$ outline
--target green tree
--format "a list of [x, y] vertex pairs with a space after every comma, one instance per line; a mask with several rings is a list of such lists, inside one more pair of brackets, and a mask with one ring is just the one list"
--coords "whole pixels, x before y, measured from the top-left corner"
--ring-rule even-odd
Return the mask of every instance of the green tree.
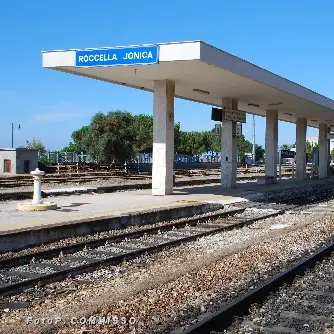
[[174, 124], [174, 150], [176, 154], [179, 153], [181, 144], [181, 131], [180, 124], [179, 122]]
[[283, 146], [282, 144], [280, 148], [283, 150], [290, 150], [293, 146], [294, 145], [287, 144], [283, 144]]
[[40, 140], [36, 140], [34, 137], [33, 140], [29, 141], [30, 140], [26, 140], [26, 145], [20, 146], [22, 148], [35, 149], [39, 150], [41, 154], [44, 153], [42, 154], [46, 153], [47, 150], [45, 146]]
[[76, 145], [72, 142], [70, 142], [68, 146], [65, 147], [60, 151], [65, 152], [72, 152], [79, 153], [80, 151], [78, 150]]
[[134, 129], [135, 133], [134, 150], [135, 152], [144, 153], [152, 153], [153, 145], [153, 116], [140, 114], [141, 115], [138, 115], [134, 116]]
[[89, 131], [85, 140], [88, 140], [88, 150], [94, 158], [101, 162], [107, 162], [109, 163], [116, 160], [122, 163], [126, 160], [130, 159], [133, 155], [133, 145], [135, 140], [134, 119], [132, 115], [128, 112], [118, 110], [109, 112], [106, 115], [102, 113], [98, 113], [92, 118]]
[[39, 161], [43, 163], [43, 164], [47, 164], [48, 163], [47, 150], [45, 146], [40, 140], [36, 140], [34, 137], [31, 141], [27, 140], [26, 141], [26, 145], [20, 146], [21, 148], [36, 149], [39, 151]]
[[215, 129], [213, 129], [212, 128], [211, 133], [213, 137], [211, 151], [214, 152], [220, 152], [221, 150], [221, 138], [222, 137], [215, 135]]
[[311, 159], [312, 159], [312, 147], [311, 143], [307, 140], [306, 143], [306, 153], [308, 158]]
[[183, 154], [189, 155], [192, 154], [191, 140], [190, 136], [191, 138], [190, 132], [188, 132], [180, 131], [180, 142], [179, 146], [178, 153]]
[[180, 144], [179, 153], [189, 155], [197, 155], [202, 153], [206, 151], [206, 148], [204, 144], [203, 136], [201, 132], [194, 132], [196, 131], [187, 132], [181, 131], [181, 137]]
[[315, 143], [317, 142], [310, 144], [312, 143], [307, 140], [306, 143], [306, 155], [307, 153], [308, 160], [312, 160], [313, 156], [313, 147], [318, 147], [318, 143]]
[[74, 152], [79, 153], [83, 152], [84, 154], [88, 153], [90, 142], [89, 144], [90, 136], [90, 126], [83, 126], [83, 127], [73, 132], [71, 136], [74, 142], [70, 142], [68, 146], [64, 147], [61, 151], [66, 152]]
[[237, 137], [237, 152], [238, 158], [240, 162], [244, 162], [243, 161], [246, 154], [252, 152], [252, 143], [249, 141], [245, 139], [244, 135], [241, 135]]
[[[135, 134], [134, 151], [141, 153], [152, 153], [153, 149], [153, 116], [141, 114], [134, 116], [134, 130]], [[174, 123], [174, 148], [175, 152], [178, 152], [180, 144], [181, 136], [180, 123]]]
[[334, 147], [331, 152], [331, 156], [330, 154], [331, 160], [334, 160]]
[[258, 161], [263, 159], [264, 157], [264, 155], [265, 151], [261, 145], [257, 145], [256, 143], [255, 148], [255, 160]]
[[91, 127], [89, 126], [84, 126], [79, 129], [73, 132], [71, 136], [74, 142], [71, 148], [75, 150], [75, 152], [79, 153], [84, 152], [82, 153], [87, 153], [89, 145]]
[[[201, 132], [202, 141], [202, 145], [204, 150], [203, 152], [215, 151], [214, 150], [215, 146], [218, 146], [217, 149], [220, 150], [220, 137], [216, 136], [213, 132], [214, 131], [205, 131]], [[219, 146], [217, 145], [218, 143], [219, 145]]]

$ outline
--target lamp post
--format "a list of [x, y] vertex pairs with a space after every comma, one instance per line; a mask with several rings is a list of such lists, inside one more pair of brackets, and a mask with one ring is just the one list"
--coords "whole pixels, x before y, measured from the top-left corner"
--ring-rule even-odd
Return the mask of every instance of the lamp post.
[[[11, 130], [12, 130], [11, 133], [12, 137], [11, 135], [12, 147], [13, 149], [14, 147], [14, 123], [12, 123]], [[22, 129], [21, 128], [20, 123], [18, 126], [18, 130]]]

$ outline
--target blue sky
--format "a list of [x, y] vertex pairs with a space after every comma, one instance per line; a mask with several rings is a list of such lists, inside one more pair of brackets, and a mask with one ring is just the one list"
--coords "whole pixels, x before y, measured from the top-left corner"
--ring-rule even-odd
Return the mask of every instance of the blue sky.
[[[69, 143], [71, 132], [89, 123], [92, 116], [99, 111], [106, 112], [113, 109], [127, 110], [135, 114], [142, 113], [152, 114], [152, 94], [41, 68], [41, 50], [94, 47], [190, 40], [202, 40], [333, 99], [334, 95], [334, 22], [332, 16], [334, 9], [334, 1], [286, 0], [275, 1], [249, 0], [174, 1], [115, 1], [101, 0], [94, 2], [86, 0], [28, 1], [11, 0], [1, 2], [0, 38], [2, 49], [0, 53], [0, 110], [2, 118], [0, 124], [0, 147], [11, 147], [11, 123], [21, 124], [21, 131], [15, 130], [15, 146], [21, 145], [32, 138], [41, 139], [50, 150], [60, 149]], [[214, 127], [214, 122], [210, 120], [211, 107], [176, 99], [176, 121], [180, 121], [182, 130], [206, 130]], [[279, 122], [279, 144], [295, 142], [295, 125]], [[265, 119], [256, 117], [256, 137], [259, 144], [264, 145]], [[251, 117], [247, 117], [247, 123], [243, 128], [246, 138], [251, 139]], [[308, 128], [308, 136], [317, 135], [317, 130]]]

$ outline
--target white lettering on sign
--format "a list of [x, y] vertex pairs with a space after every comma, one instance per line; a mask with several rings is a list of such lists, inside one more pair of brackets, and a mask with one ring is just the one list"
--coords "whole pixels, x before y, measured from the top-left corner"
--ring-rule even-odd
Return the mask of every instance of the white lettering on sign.
[[116, 54], [105, 54], [106, 53], [102, 54], [89, 55], [79, 56], [78, 58], [78, 62], [81, 63], [97, 61], [105, 62], [113, 60], [118, 60]]
[[[104, 62], [118, 60], [116, 54], [107, 54], [103, 53], [103, 54], [88, 55], [80, 56], [78, 58], [78, 62], [80, 63], [84, 63], [96, 61]], [[130, 52], [126, 53], [123, 57], [124, 60], [143, 59], [153, 59], [153, 55], [151, 51], [144, 51], [142, 52]]]
[[157, 63], [159, 62], [158, 57], [158, 45], [151, 45], [153, 46], [131, 47], [124, 47], [105, 49], [93, 49], [79, 50], [75, 51], [75, 67], [111, 66], [118, 65], [141, 65], [139, 64], [145, 65]]
[[241, 136], [242, 134], [242, 124], [238, 123], [236, 125], [236, 134], [237, 136]]
[[223, 110], [224, 119], [228, 121], [232, 121], [236, 122], [238, 121], [241, 123], [246, 123], [246, 112], [244, 111], [231, 109], [225, 108]]
[[126, 53], [124, 57], [122, 58], [125, 60], [140, 59], [144, 59], [153, 58], [152, 52], [151, 51], [147, 52], [146, 51], [142, 52], [130, 52]]
[[215, 135], [220, 136], [221, 130], [221, 124], [215, 124]]

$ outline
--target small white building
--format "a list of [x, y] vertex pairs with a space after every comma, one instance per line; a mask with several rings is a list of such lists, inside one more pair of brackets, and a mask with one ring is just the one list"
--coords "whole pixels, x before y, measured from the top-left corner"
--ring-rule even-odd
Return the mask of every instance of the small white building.
[[34, 149], [18, 148], [2, 148], [0, 151], [0, 175], [23, 174], [27, 174], [34, 170], [38, 167], [38, 150]]
[[[318, 137], [316, 136], [312, 137], [307, 137], [306, 140], [309, 141], [312, 146], [315, 146], [313, 145], [318, 144]], [[334, 148], [334, 139], [331, 139], [329, 140], [330, 144], [330, 151], [331, 153]]]

